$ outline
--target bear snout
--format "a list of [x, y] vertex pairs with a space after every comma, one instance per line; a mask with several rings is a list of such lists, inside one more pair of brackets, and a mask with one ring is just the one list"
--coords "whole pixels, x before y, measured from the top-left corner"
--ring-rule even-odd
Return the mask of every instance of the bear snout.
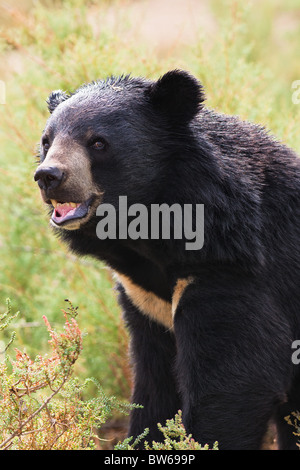
[[34, 179], [42, 190], [52, 190], [58, 188], [61, 184], [64, 179], [65, 174], [60, 168], [53, 166], [49, 167], [39, 168], [35, 171]]

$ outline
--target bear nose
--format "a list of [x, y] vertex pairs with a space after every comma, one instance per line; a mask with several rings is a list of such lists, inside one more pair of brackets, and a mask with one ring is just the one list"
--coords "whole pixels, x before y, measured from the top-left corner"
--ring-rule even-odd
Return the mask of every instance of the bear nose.
[[50, 189], [54, 189], [58, 187], [61, 183], [64, 175], [64, 172], [60, 169], [56, 167], [48, 167], [44, 168], [41, 168], [36, 171], [34, 176], [34, 180], [37, 181], [40, 188], [45, 190]]

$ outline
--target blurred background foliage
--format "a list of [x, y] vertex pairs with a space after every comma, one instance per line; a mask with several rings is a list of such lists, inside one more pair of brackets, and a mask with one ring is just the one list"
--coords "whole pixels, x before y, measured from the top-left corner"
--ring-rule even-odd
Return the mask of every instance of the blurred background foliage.
[[116, 301], [111, 275], [105, 266], [89, 258], [77, 259], [52, 235], [37, 186], [33, 181], [36, 147], [48, 116], [45, 101], [51, 90], [60, 88], [70, 92], [83, 83], [113, 74], [130, 74], [157, 78], [171, 68], [183, 68], [196, 75], [204, 83], [208, 106], [224, 113], [235, 114], [265, 126], [280, 139], [300, 152], [299, 120], [300, 106], [292, 103], [292, 82], [300, 79], [299, 53], [300, 33], [300, 0], [250, 0], [140, 0], [86, 1], [82, 0], [0, 1], [0, 79], [5, 85], [5, 103], [0, 105], [0, 313], [6, 311], [5, 298], [11, 298], [13, 309], [22, 312], [12, 327], [17, 332], [16, 347], [34, 355], [47, 348], [48, 336], [41, 318], [45, 314], [53, 325], [59, 321], [66, 297], [79, 307], [79, 325], [86, 334], [81, 361], [76, 370], [81, 377], [96, 377], [106, 391], [124, 399], [130, 396], [131, 377], [128, 362], [127, 336]]

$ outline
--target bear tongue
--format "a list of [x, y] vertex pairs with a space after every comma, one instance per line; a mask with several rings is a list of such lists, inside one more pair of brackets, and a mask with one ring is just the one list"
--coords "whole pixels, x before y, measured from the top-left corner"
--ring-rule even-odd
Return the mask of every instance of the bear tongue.
[[71, 219], [82, 218], [86, 216], [89, 210], [89, 201], [81, 203], [74, 207], [74, 203], [69, 203], [71, 204], [66, 203], [58, 205], [55, 207], [51, 217], [52, 221], [59, 225], [66, 221]]
[[64, 205], [59, 207], [55, 209], [55, 217], [62, 217], [63, 219], [67, 216], [65, 215], [73, 215], [75, 211], [76, 207], [75, 208], [70, 205], [64, 204]]
[[71, 205], [65, 204], [54, 209], [54, 217], [57, 218], [64, 219], [68, 214], [68, 216], [72, 216], [75, 212], [76, 208], [72, 207]]

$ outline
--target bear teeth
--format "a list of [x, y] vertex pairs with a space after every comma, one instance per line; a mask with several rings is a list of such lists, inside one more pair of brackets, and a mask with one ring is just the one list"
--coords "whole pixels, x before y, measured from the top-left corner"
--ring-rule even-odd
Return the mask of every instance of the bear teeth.
[[72, 206], [70, 207], [75, 208], [79, 206], [80, 206], [81, 203], [77, 203], [71, 202], [60, 203], [57, 201], [53, 199], [51, 199], [51, 204], [52, 204], [54, 208], [61, 206]]

